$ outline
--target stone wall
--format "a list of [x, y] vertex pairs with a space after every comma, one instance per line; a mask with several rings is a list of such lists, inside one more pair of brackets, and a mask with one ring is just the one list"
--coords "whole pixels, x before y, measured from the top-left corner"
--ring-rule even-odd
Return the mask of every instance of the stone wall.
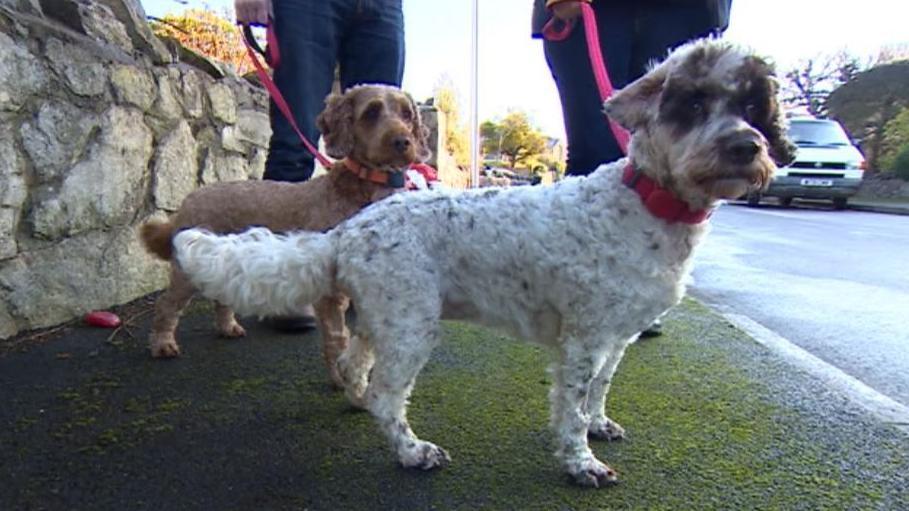
[[863, 180], [858, 195], [866, 198], [905, 199], [909, 198], [909, 182], [904, 181], [891, 173], [876, 173], [872, 175], [866, 175]]
[[200, 68], [176, 61], [183, 52], [162, 43], [147, 28], [141, 6], [129, 0], [0, 0], [0, 339], [21, 331], [58, 324], [93, 310], [121, 304], [158, 289], [166, 283], [167, 266], [145, 254], [136, 236], [136, 227], [150, 216], [174, 211], [187, 193], [206, 183], [261, 177], [270, 131], [266, 111], [267, 99], [261, 90], [210, 62]]
[[[125, 303], [166, 286], [168, 266], [145, 253], [135, 231], [144, 220], [174, 211], [189, 192], [208, 183], [261, 177], [270, 133], [265, 92], [204, 57], [156, 38], [148, 28], [141, 5], [135, 0], [0, 0], [0, 340], [22, 331], [60, 324], [90, 311]], [[444, 146], [444, 117], [428, 104], [420, 110], [431, 131], [432, 163], [448, 187], [468, 187], [469, 173], [458, 168]]]

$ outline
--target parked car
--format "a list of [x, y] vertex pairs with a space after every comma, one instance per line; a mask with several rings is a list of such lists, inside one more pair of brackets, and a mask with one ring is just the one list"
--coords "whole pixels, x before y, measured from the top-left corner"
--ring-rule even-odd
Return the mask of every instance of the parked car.
[[794, 198], [826, 199], [832, 201], [835, 209], [845, 209], [849, 198], [858, 191], [865, 166], [865, 159], [838, 122], [831, 120], [808, 117], [790, 119], [789, 133], [790, 137], [797, 147], [795, 159], [788, 166], [779, 168], [765, 193], [751, 193], [746, 198], [749, 205], [753, 206], [758, 204], [763, 196], [777, 197], [781, 204], [788, 206]]

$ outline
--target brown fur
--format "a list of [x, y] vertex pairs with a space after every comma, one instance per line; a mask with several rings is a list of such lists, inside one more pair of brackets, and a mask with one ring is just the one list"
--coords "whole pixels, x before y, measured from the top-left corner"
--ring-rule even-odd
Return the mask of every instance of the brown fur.
[[147, 251], [166, 261], [171, 259], [173, 254], [172, 239], [174, 235], [174, 226], [170, 222], [156, 221], [150, 221], [141, 226], [140, 237]]
[[[183, 228], [200, 227], [219, 233], [240, 232], [252, 226], [263, 226], [277, 232], [297, 230], [325, 231], [357, 213], [361, 209], [396, 192], [384, 185], [361, 180], [338, 161], [326, 174], [302, 183], [290, 183], [270, 181], [247, 181], [218, 183], [198, 189], [186, 197], [180, 208], [167, 222], [151, 221], [142, 226], [140, 235], [149, 252], [164, 260], [172, 260], [172, 237]], [[398, 170], [426, 156], [425, 133], [416, 106], [408, 96], [396, 88], [385, 86], [357, 86], [342, 94], [330, 96], [316, 123], [324, 134], [329, 155], [339, 158], [349, 156], [370, 167], [382, 170]], [[150, 340], [153, 357], [174, 357], [180, 354], [175, 334], [179, 317], [195, 291], [181, 270], [172, 261], [170, 285], [157, 301]], [[323, 352], [332, 380], [340, 384], [334, 361], [346, 345], [349, 335], [343, 320], [349, 302], [345, 296], [332, 296], [315, 305], [323, 341]], [[230, 308], [216, 304], [217, 328], [222, 336], [235, 337], [246, 335]]]

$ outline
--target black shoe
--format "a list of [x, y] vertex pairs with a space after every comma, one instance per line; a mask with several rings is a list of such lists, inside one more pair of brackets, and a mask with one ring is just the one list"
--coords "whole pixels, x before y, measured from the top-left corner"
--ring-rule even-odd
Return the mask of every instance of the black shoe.
[[657, 337], [662, 335], [662, 324], [660, 320], [655, 320], [647, 329], [643, 330], [640, 334], [640, 338], [648, 338]]
[[316, 328], [316, 322], [314, 317], [308, 316], [279, 316], [266, 318], [265, 323], [272, 329], [282, 333], [299, 333], [311, 330]]

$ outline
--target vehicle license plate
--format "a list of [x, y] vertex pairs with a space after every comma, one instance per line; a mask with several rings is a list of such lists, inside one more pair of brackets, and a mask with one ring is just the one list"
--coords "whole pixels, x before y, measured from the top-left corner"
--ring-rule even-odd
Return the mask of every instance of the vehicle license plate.
[[805, 186], [820, 187], [829, 187], [833, 185], [833, 181], [829, 179], [805, 178], [801, 180], [801, 185]]

